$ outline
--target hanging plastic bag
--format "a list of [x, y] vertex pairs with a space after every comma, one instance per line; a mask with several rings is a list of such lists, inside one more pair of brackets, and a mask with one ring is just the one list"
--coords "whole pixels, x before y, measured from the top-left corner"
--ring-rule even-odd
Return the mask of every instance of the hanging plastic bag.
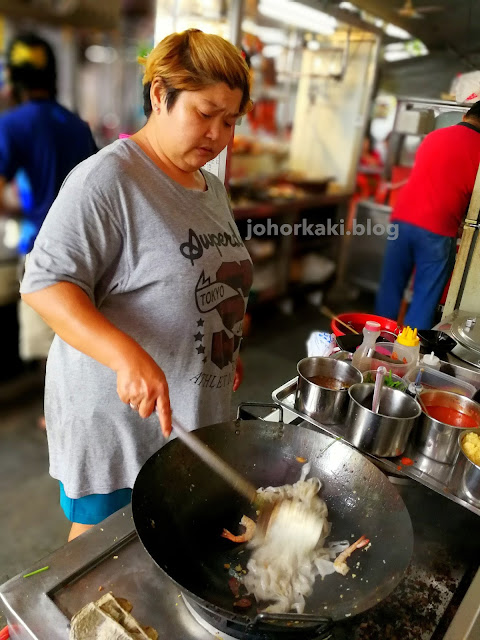
[[312, 332], [309, 337], [307, 343], [307, 353], [308, 357], [315, 357], [322, 356], [327, 357], [332, 354], [336, 345], [334, 334], [331, 334], [327, 332], [320, 332]]
[[480, 71], [474, 71], [462, 74], [456, 78], [455, 89], [456, 100], [459, 104], [463, 104], [470, 106], [480, 100]]

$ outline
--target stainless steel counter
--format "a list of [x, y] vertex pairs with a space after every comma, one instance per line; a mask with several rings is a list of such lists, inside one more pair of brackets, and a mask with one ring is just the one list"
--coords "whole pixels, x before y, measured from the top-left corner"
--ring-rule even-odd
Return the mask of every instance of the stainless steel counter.
[[[160, 639], [209, 640], [213, 637], [225, 638], [224, 634], [213, 635], [202, 628], [190, 614], [178, 589], [154, 564], [144, 550], [134, 530], [131, 511], [128, 507], [116, 513], [103, 523], [31, 567], [26, 568], [25, 573], [47, 565], [49, 570], [27, 578], [18, 576], [0, 587], [0, 596], [6, 606], [12, 640], [68, 640], [70, 617], [87, 603], [98, 599], [103, 592], [110, 591], [133, 602], [133, 615], [144, 625], [150, 625], [157, 629]], [[383, 640], [400, 637], [404, 640], [436, 640], [443, 637], [449, 640], [477, 640], [473, 625], [479, 614], [480, 598], [480, 578], [471, 583], [478, 565], [478, 540], [480, 536], [480, 520], [477, 516], [421, 486], [399, 484], [398, 488], [409, 510], [414, 528], [415, 540], [413, 557], [405, 578], [390, 596], [371, 610], [336, 625], [332, 632], [332, 640]], [[460, 618], [452, 616], [462, 599], [464, 612]], [[349, 588], [355, 588], [355, 579], [350, 577]]]
[[74, 613], [88, 603], [96, 600], [101, 596], [101, 592], [112, 591], [115, 595], [127, 598], [134, 606], [132, 613], [142, 624], [155, 627], [161, 639], [183, 638], [187, 640], [211, 640], [212, 636], [206, 632], [195, 622], [186, 608], [175, 585], [160, 572], [144, 550], [135, 532], [130, 507], [116, 513], [102, 523], [41, 561], [29, 571], [48, 565], [49, 570], [25, 579], [20, 575], [0, 587], [0, 596], [7, 608], [7, 619], [12, 640], [67, 640], [69, 636], [69, 622]]

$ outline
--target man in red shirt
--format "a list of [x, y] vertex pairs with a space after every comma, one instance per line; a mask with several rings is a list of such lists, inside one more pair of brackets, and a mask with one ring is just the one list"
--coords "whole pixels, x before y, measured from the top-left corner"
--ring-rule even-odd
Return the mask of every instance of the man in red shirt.
[[465, 115], [461, 123], [434, 131], [427, 135], [418, 149], [413, 170], [407, 183], [399, 195], [391, 220], [398, 225], [398, 237], [388, 242], [383, 267], [380, 286], [377, 296], [375, 312], [379, 315], [396, 319], [399, 311], [404, 291], [415, 268], [413, 297], [404, 324], [421, 329], [430, 329], [434, 323], [436, 309], [455, 262], [457, 233], [467, 211], [480, 162], [480, 102], [476, 102]]

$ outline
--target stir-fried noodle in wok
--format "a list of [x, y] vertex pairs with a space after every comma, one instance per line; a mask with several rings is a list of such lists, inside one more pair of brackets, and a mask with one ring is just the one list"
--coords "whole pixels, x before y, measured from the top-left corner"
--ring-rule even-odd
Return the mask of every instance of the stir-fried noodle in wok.
[[[305, 599], [312, 591], [316, 576], [324, 577], [335, 572], [345, 575], [348, 571], [346, 560], [355, 549], [364, 546], [370, 542], [363, 536], [350, 547], [348, 542], [326, 543], [331, 527], [329, 522], [327, 504], [318, 496], [322, 484], [318, 478], [305, 479], [310, 470], [310, 464], [304, 464], [299, 482], [289, 485], [258, 489], [259, 495], [264, 503], [272, 502], [276, 503], [266, 531], [253, 533], [249, 545], [253, 550], [247, 565], [247, 574], [241, 579], [248, 593], [253, 594], [258, 602], [271, 603], [263, 610], [272, 613], [285, 613], [292, 610], [302, 614], [305, 607]], [[223, 536], [239, 543], [251, 537], [251, 519], [244, 517], [241, 521], [249, 531], [248, 537], [234, 536], [225, 530]]]

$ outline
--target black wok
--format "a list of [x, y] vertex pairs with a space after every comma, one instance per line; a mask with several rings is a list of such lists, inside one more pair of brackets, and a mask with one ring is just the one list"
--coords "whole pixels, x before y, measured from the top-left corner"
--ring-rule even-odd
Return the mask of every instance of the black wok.
[[[282, 629], [292, 635], [292, 620], [300, 620], [311, 627], [323, 617], [336, 620], [359, 613], [375, 605], [389, 594], [401, 579], [409, 563], [413, 547], [413, 533], [409, 514], [399, 494], [380, 470], [355, 449], [312, 428], [257, 420], [239, 420], [205, 427], [196, 431], [197, 436], [258, 487], [293, 483], [298, 480], [302, 465], [296, 458], [306, 458], [312, 465], [311, 475], [319, 477], [323, 486], [320, 494], [327, 504], [332, 528], [329, 541], [347, 540], [352, 542], [364, 533], [371, 541], [371, 549], [356, 552], [349, 560], [350, 572], [345, 578], [338, 573], [316, 581], [313, 593], [308, 598], [304, 616], [287, 614], [276, 624], [275, 638]], [[245, 544], [238, 545], [220, 537], [224, 527], [235, 533], [239, 531], [238, 523], [243, 514], [254, 515], [248, 501], [236, 494], [178, 439], [169, 442], [146, 462], [136, 480], [132, 495], [133, 518], [140, 540], [156, 564], [176, 583], [183, 594], [205, 609], [229, 621], [250, 625], [258, 617], [256, 604], [244, 613], [233, 607], [234, 598], [228, 586], [229, 572], [223, 565], [246, 567], [249, 551]]]

